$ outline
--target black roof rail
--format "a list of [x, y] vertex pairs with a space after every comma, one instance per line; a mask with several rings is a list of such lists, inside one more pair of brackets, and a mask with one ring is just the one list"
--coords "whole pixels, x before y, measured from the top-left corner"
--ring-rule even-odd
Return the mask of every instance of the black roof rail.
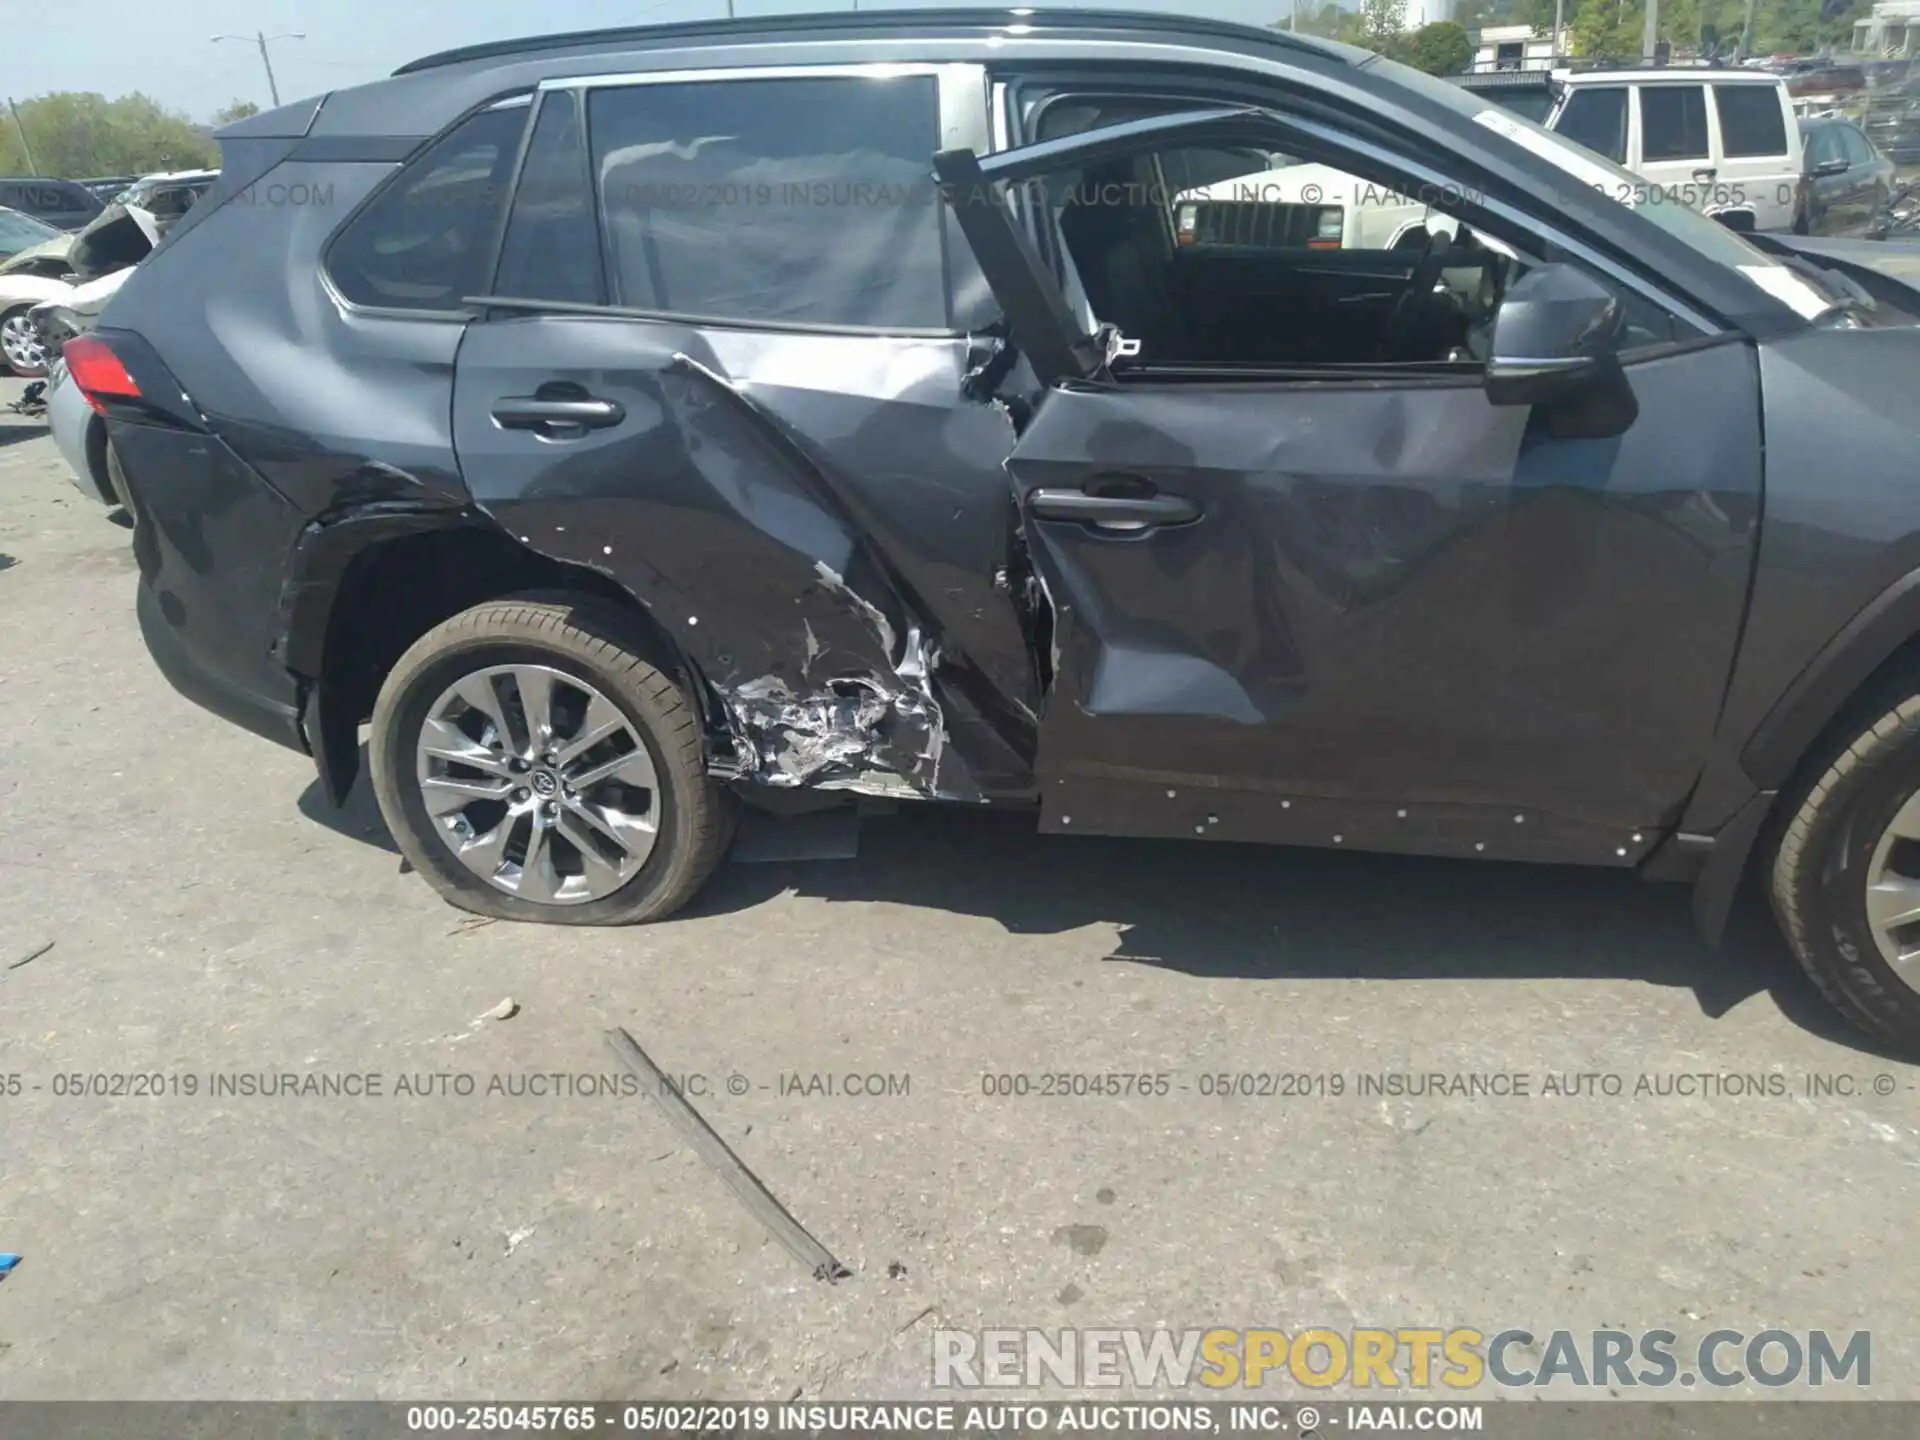
[[955, 28], [1000, 29], [1012, 22], [1066, 29], [1111, 28], [1261, 41], [1276, 48], [1310, 52], [1323, 57], [1337, 55], [1338, 50], [1311, 37], [1239, 23], [1158, 12], [1075, 8], [1035, 10], [1015, 16], [1010, 10], [977, 8], [812, 12], [610, 28], [523, 37], [459, 47], [413, 60], [393, 71], [396, 77], [473, 61], [508, 58], [553, 50], [614, 45], [637, 41], [828, 32], [923, 31]]

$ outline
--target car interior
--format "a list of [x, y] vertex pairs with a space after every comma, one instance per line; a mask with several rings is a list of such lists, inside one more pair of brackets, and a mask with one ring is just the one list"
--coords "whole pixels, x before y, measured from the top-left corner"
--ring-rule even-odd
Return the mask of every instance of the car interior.
[[[1479, 366], [1489, 354], [1492, 319], [1501, 297], [1526, 266], [1509, 246], [1488, 242], [1438, 208], [1407, 201], [1405, 222], [1389, 240], [1382, 226], [1363, 236], [1351, 201], [1389, 195], [1387, 182], [1314, 167], [1324, 189], [1347, 201], [1347, 242], [1320, 240], [1312, 223], [1321, 206], [1275, 197], [1290, 167], [1312, 164], [1312, 158], [1248, 150], [1180, 147], [1094, 160], [1080, 170], [1050, 177], [1041, 188], [1053, 217], [1063, 281], [1092, 317], [1140, 343], [1139, 362], [1147, 366]], [[1170, 102], [1073, 99], [1042, 110], [1037, 138], [1052, 139], [1188, 107]], [[1253, 198], [1192, 198], [1201, 187], [1247, 179]], [[1201, 211], [1186, 234], [1179, 220], [1183, 206]]]

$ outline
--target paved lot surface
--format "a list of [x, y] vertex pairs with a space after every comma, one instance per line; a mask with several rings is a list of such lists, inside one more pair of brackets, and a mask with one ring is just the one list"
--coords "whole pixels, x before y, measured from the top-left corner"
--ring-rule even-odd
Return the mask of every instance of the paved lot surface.
[[[1873, 1394], [1920, 1398], [1917, 1072], [1864, 1051], [1831, 1022], [1750, 903], [1726, 957], [1708, 956], [1689, 932], [1684, 891], [1604, 874], [1237, 848], [1039, 839], [1006, 818], [921, 813], [867, 821], [858, 862], [729, 865], [691, 916], [644, 930], [585, 932], [465, 923], [402, 867], [364, 790], [343, 815], [318, 800], [309, 764], [195, 709], [165, 686], [137, 638], [128, 530], [74, 488], [44, 432], [0, 414], [0, 963], [54, 946], [0, 979], [0, 1118], [0, 1248], [26, 1257], [0, 1288], [0, 1397], [898, 1397], [925, 1390], [935, 1327], [1434, 1325], [1553, 1328], [1873, 1328]], [[694, 1099], [742, 1158], [855, 1273], [831, 1288], [804, 1275], [641, 1096], [487, 1094], [490, 1080], [614, 1075], [601, 1034], [626, 1025], [668, 1071], [703, 1076]], [[988, 1097], [982, 1076], [1164, 1071], [1166, 1096]], [[1536, 1092], [1526, 1099], [1360, 1095], [1362, 1073], [1521, 1072]], [[212, 1095], [215, 1078], [368, 1075], [380, 1097]], [[1200, 1092], [1213, 1073], [1287, 1072], [1344, 1093], [1226, 1101]], [[1708, 1073], [1785, 1086], [1786, 1094], [1632, 1097], [1637, 1076]], [[906, 1076], [879, 1098], [782, 1092], [782, 1076]], [[160, 1096], [75, 1099], [58, 1076], [156, 1074]], [[1542, 1098], [1547, 1073], [1622, 1075], [1628, 1095]], [[468, 1076], [475, 1094], [397, 1095], [402, 1076], [433, 1090]], [[1860, 1094], [1806, 1098], [1814, 1076], [1844, 1076]], [[511, 996], [512, 1019], [478, 1018]]]

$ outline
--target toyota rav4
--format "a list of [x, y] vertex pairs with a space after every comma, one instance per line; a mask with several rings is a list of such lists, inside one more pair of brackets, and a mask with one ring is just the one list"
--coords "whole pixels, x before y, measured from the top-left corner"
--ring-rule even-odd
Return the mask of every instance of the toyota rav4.
[[[1872, 247], [1737, 235], [1481, 97], [1355, 49], [1188, 17], [1026, 10], [793, 16], [520, 39], [424, 58], [386, 80], [258, 114], [222, 132], [223, 172], [65, 359], [105, 420], [132, 502], [146, 644], [179, 690], [242, 726], [311, 754], [336, 800], [363, 762], [400, 849], [452, 903], [494, 916], [584, 925], [656, 919], [686, 903], [724, 854], [736, 808], [800, 790], [1029, 809], [1045, 832], [1254, 842], [1616, 867], [1691, 882], [1700, 927], [1717, 935], [1739, 878], [1757, 862], [1790, 945], [1842, 1011], [1887, 1040], [1920, 1047], [1920, 299]], [[1335, 233], [1324, 196], [1282, 194], [1258, 245], [1179, 233], [1181, 195], [1272, 170], [1278, 157], [1330, 188], [1417, 205], [1432, 223]]]

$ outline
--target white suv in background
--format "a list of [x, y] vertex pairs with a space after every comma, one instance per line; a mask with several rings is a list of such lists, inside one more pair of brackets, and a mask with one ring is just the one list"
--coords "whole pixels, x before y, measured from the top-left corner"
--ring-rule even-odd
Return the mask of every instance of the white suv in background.
[[1546, 127], [1637, 173], [1645, 183], [1637, 193], [1617, 196], [1628, 205], [1682, 204], [1716, 217], [1736, 230], [1791, 231], [1803, 172], [1802, 140], [1785, 84], [1779, 77], [1763, 72], [1700, 67], [1554, 73], [1561, 90]]

